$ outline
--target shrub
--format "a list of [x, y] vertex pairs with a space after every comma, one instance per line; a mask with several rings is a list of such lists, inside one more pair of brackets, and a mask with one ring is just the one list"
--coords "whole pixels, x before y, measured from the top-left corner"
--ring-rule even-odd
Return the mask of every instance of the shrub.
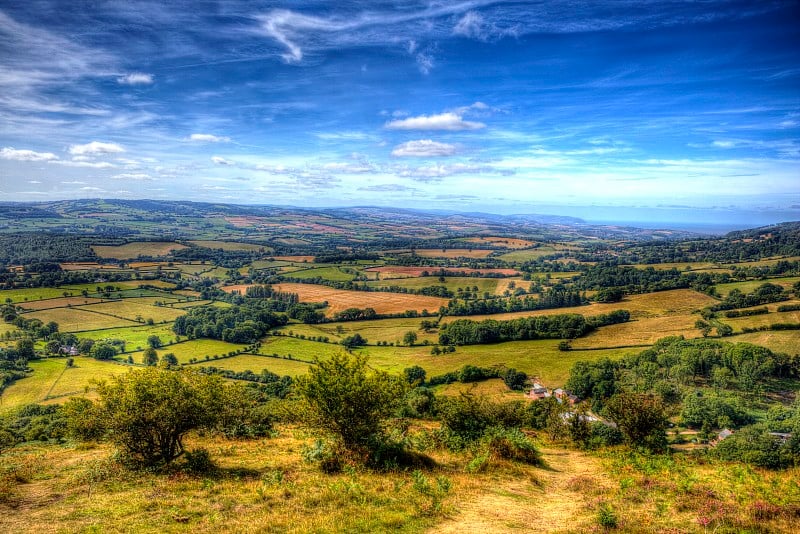
[[516, 461], [532, 465], [539, 465], [541, 462], [541, 457], [539, 452], [530, 438], [517, 428], [513, 428], [491, 427], [485, 431], [479, 442], [479, 450], [485, 451], [488, 457]]
[[197, 475], [203, 475], [212, 473], [216, 470], [216, 466], [211, 459], [208, 450], [204, 448], [201, 448], [188, 451], [184, 454], [182, 467], [184, 471]]

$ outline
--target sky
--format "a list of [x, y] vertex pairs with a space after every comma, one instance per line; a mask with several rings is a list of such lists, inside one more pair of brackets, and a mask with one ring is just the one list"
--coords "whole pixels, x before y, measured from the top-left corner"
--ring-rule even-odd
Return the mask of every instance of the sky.
[[0, 201], [38, 201], [80, 198], [143, 198], [324, 207], [364, 205], [502, 213], [546, 213], [579, 216], [591, 220], [722, 224], [800, 220], [800, 2], [796, 1], [441, 1], [164, 1], [0, 0]]

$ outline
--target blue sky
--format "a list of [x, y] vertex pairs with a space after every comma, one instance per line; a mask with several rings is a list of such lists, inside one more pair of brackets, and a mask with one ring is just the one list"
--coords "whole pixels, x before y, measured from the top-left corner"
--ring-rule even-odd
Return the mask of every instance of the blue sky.
[[100, 197], [173, 199], [307, 206], [368, 205], [514, 213], [556, 213], [600, 219], [677, 221], [693, 218], [708, 222], [800, 219], [800, 4], [795, 1], [624, 1], [467, 2], [301, 1], [282, 2], [130, 1], [0, 1], [0, 199], [21, 201]]

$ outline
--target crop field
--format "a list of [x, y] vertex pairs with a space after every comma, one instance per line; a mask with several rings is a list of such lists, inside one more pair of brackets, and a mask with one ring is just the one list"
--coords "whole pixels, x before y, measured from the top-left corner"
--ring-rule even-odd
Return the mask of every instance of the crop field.
[[545, 245], [536, 248], [515, 250], [498, 256], [498, 259], [509, 262], [522, 262], [529, 261], [554, 254], [559, 251], [553, 246], [549, 245]]
[[[230, 352], [242, 349], [246, 346], [239, 344], [235, 344], [213, 339], [195, 339], [181, 342], [156, 349], [159, 358], [165, 354], [170, 353], [174, 353], [179, 363], [188, 363], [190, 359], [195, 358], [199, 361], [206, 361], [204, 357], [209, 356], [211, 362], [214, 356], [227, 356]], [[136, 351], [131, 354], [135, 363], [142, 363], [143, 357], [143, 351]]]
[[193, 240], [187, 242], [198, 246], [213, 249], [221, 249], [227, 251], [247, 251], [256, 252], [263, 251], [267, 253], [272, 252], [271, 248], [267, 246], [247, 243], [225, 241], [205, 240]]
[[60, 290], [77, 291], [87, 290], [91, 293], [95, 292], [98, 287], [104, 288], [109, 285], [122, 290], [128, 290], [137, 289], [141, 286], [149, 286], [164, 289], [171, 289], [175, 287], [174, 283], [168, 282], [161, 280], [130, 280], [126, 281], [102, 282], [93, 283], [79, 284], [63, 286]]
[[88, 297], [64, 297], [60, 298], [55, 298], [25, 302], [18, 305], [25, 310], [40, 310], [92, 304], [103, 302], [103, 299]]
[[111, 340], [125, 340], [127, 350], [140, 350], [147, 347], [147, 338], [152, 335], [156, 335], [161, 339], [162, 343], [168, 343], [174, 340], [175, 335], [170, 324], [160, 324], [156, 325], [134, 326], [82, 332], [78, 338], [85, 338], [97, 341], [106, 339]]
[[103, 269], [110, 270], [116, 269], [120, 266], [116, 265], [101, 264], [96, 262], [67, 262], [59, 264], [62, 270], [67, 271], [71, 271], [94, 270]]
[[535, 243], [529, 240], [498, 236], [489, 236], [485, 237], [474, 237], [465, 239], [464, 241], [472, 243], [483, 244], [489, 244], [498, 247], [513, 249], [519, 249], [532, 247]]
[[[450, 290], [455, 292], [459, 288], [469, 288], [478, 287], [478, 293], [482, 295], [485, 291], [495, 295], [499, 286], [503, 283], [507, 284], [510, 279], [492, 278], [458, 277], [444, 277], [444, 282], [439, 281], [439, 277], [435, 276], [429, 276], [427, 277], [421, 277], [377, 280], [368, 282], [367, 285], [373, 287], [389, 287], [394, 286], [417, 290], [425, 287], [436, 286], [445, 286]], [[518, 278], [513, 280], [518, 284], [526, 284], [522, 287], [527, 287], [528, 282], [523, 282]]]
[[339, 290], [320, 285], [290, 283], [283, 283], [272, 286], [279, 291], [297, 293], [302, 302], [329, 302], [325, 312], [329, 315], [350, 308], [372, 308], [379, 314], [401, 313], [408, 310], [415, 310], [419, 312], [426, 309], [432, 312], [437, 311], [439, 307], [447, 304], [447, 299], [433, 297], [392, 293]]
[[172, 242], [133, 242], [118, 246], [108, 246], [96, 245], [92, 247], [96, 255], [102, 258], [124, 260], [131, 259], [135, 259], [141, 256], [159, 257], [168, 255], [172, 250], [179, 250], [187, 248], [187, 246]]
[[[76, 332], [126, 326], [132, 326], [138, 324], [133, 321], [108, 315], [101, 313], [94, 313], [90, 311], [78, 308], [58, 308], [25, 313], [25, 318], [36, 318], [45, 323], [53, 321], [59, 324], [59, 330], [62, 332]], [[99, 304], [98, 306], [103, 306], [106, 304]]]
[[316, 256], [304, 255], [295, 255], [293, 256], [273, 256], [274, 260], [285, 262], [304, 263], [313, 263]]
[[[680, 315], [691, 315], [693, 312], [718, 301], [706, 295], [689, 289], [680, 289], [653, 293], [626, 296], [621, 302], [604, 304], [594, 303], [582, 306], [486, 315], [478, 315], [465, 317], [474, 320], [494, 319], [499, 320], [508, 320], [523, 317], [577, 313], [586, 316], [591, 316], [603, 314], [616, 310], [627, 310], [631, 312], [631, 317], [635, 319]], [[451, 322], [460, 318], [449, 316], [442, 318], [443, 323]], [[700, 316], [694, 316], [693, 322]]]
[[262, 345], [258, 353], [264, 355], [272, 356], [277, 354], [280, 357], [291, 356], [292, 359], [298, 360], [313, 361], [315, 357], [325, 358], [344, 350], [342, 346], [335, 343], [324, 343], [298, 339], [286, 336], [268, 336], [262, 340]]
[[375, 272], [380, 274], [380, 279], [384, 279], [415, 277], [419, 277], [426, 273], [437, 273], [443, 270], [448, 273], [485, 274], [499, 274], [505, 276], [514, 276], [522, 274], [514, 269], [490, 268], [482, 269], [460, 268], [423, 267], [407, 266], [386, 266], [373, 267], [365, 269], [365, 273]]
[[135, 299], [124, 299], [119, 301], [105, 302], [104, 303], [78, 307], [79, 310], [85, 310], [97, 313], [101, 313], [134, 321], [145, 321], [152, 319], [156, 322], [170, 322], [174, 320], [185, 313], [184, 311], [163, 306], [159, 307], [147, 303], [131, 302]]
[[770, 283], [784, 287], [785, 289], [789, 289], [794, 284], [800, 281], [800, 277], [785, 277], [783, 278], [771, 278], [764, 280], [756, 280], [740, 282], [735, 282], [717, 285], [716, 288], [720, 295], [726, 296], [734, 289], [738, 289], [744, 293], [748, 293], [753, 291], [765, 283]]
[[55, 358], [32, 361], [29, 365], [34, 371], [30, 376], [16, 381], [7, 388], [0, 397], [0, 411], [4, 411], [8, 407], [13, 407], [33, 403], [40, 403], [49, 400], [60, 403], [66, 400], [65, 396], [72, 394], [82, 396], [86, 388], [93, 389], [92, 381], [110, 377], [125, 372], [129, 367], [111, 362], [102, 362], [86, 357], [74, 357], [74, 368], [66, 368], [66, 358]]
[[693, 326], [698, 316], [684, 315], [677, 316], [651, 317], [614, 325], [604, 326], [582, 338], [575, 339], [572, 344], [573, 348], [578, 349], [610, 348], [652, 344], [662, 337], [681, 335], [687, 338], [701, 337], [700, 331]]
[[247, 354], [243, 354], [234, 357], [217, 360], [199, 362], [188, 367], [189, 369], [202, 366], [207, 367], [216, 367], [237, 372], [241, 372], [249, 370], [259, 375], [264, 369], [281, 376], [287, 375], [293, 377], [305, 374], [310, 364], [303, 362], [280, 358]]

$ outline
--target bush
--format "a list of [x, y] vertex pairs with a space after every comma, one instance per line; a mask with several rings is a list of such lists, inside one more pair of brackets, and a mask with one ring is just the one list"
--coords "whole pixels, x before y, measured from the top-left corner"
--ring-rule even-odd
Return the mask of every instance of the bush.
[[479, 450], [485, 451], [488, 457], [492, 458], [516, 461], [532, 465], [541, 465], [541, 457], [539, 452], [530, 438], [517, 428], [513, 428], [509, 429], [500, 427], [491, 427], [485, 431], [479, 442]]
[[182, 467], [184, 471], [197, 475], [204, 475], [212, 473], [216, 470], [216, 466], [211, 459], [208, 450], [203, 448], [186, 451], [185, 455], [184, 455]]
[[316, 360], [316, 365], [311, 367], [306, 376], [297, 381], [297, 391], [305, 403], [303, 418], [308, 425], [333, 438], [357, 463], [367, 463], [373, 453], [385, 440], [386, 422], [396, 412], [408, 386], [404, 379], [390, 376], [384, 372], [367, 373], [367, 359], [360, 355], [354, 356], [343, 352], [324, 360]]
[[147, 368], [112, 378], [110, 383], [102, 382], [97, 389], [100, 396], [98, 411], [100, 421], [107, 430], [110, 438], [121, 450], [126, 459], [138, 466], [156, 466], [170, 463], [184, 453], [183, 438], [190, 430], [214, 427], [218, 420], [218, 414], [223, 410], [224, 384], [220, 378], [182, 371], [178, 372]]

